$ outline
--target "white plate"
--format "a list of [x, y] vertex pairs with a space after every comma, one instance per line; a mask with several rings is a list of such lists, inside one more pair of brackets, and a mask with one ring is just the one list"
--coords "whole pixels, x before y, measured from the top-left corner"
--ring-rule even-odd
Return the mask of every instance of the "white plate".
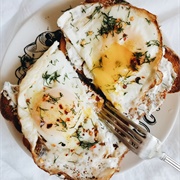
[[[30, 43], [35, 41], [36, 37], [40, 34], [45, 31], [54, 31], [58, 29], [56, 23], [58, 17], [62, 14], [61, 10], [65, 10], [78, 4], [82, 1], [80, 0], [70, 0], [66, 1], [62, 0], [58, 0], [60, 1], [48, 5], [39, 11], [30, 18], [22, 27], [15, 36], [9, 47], [2, 64], [0, 74], [1, 72], [1, 82], [8, 81], [15, 84], [17, 83], [17, 79], [14, 72], [20, 65], [20, 61], [18, 57], [24, 54], [23, 48]], [[167, 96], [167, 97], [161, 109], [153, 114], [157, 121], [156, 123], [149, 123], [145, 122], [142, 118], [142, 122], [150, 129], [151, 133], [163, 141], [167, 138], [172, 128], [175, 121], [178, 110], [179, 102], [178, 98], [178, 94], [171, 94]], [[121, 165], [122, 166], [120, 174], [125, 171], [128, 170], [136, 165], [142, 161], [137, 157], [137, 156], [130, 152], [129, 152], [124, 159]], [[12, 124], [6, 123], [9, 129], [14, 138], [21, 147], [28, 153], [29, 153], [24, 146], [22, 142], [22, 135], [16, 131]], [[118, 178], [118, 173], [112, 177], [112, 180]], [[149, 120], [154, 121], [153, 116], [149, 118]]]

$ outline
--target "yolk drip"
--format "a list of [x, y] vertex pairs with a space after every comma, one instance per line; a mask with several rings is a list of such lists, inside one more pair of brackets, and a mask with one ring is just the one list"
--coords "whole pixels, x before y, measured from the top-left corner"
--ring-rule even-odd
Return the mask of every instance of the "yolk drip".
[[113, 90], [113, 86], [120, 77], [126, 77], [130, 72], [130, 59], [131, 59], [133, 55], [131, 51], [130, 51], [125, 47], [117, 43], [113, 43], [102, 55], [100, 59], [94, 63], [94, 67], [92, 71], [93, 74], [95, 79], [95, 84], [100, 87], [103, 92], [110, 91], [108, 90]]

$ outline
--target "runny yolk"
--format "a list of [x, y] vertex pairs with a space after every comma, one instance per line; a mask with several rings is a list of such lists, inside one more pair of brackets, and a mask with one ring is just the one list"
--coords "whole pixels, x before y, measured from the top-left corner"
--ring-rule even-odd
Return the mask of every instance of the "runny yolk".
[[130, 51], [125, 47], [117, 43], [113, 43], [102, 55], [101, 58], [94, 63], [94, 67], [92, 71], [93, 74], [95, 79], [95, 84], [100, 87], [103, 92], [108, 92], [109, 90], [113, 90], [113, 86], [120, 77], [125, 77], [128, 75], [130, 75], [130, 61], [133, 55], [131, 51]]

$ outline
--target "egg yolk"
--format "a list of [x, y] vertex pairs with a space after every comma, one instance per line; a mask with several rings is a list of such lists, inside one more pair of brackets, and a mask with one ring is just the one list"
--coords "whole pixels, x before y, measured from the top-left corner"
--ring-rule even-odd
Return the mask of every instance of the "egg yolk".
[[93, 76], [94, 74], [95, 84], [100, 87], [100, 89], [104, 92], [106, 92], [110, 90], [113, 90], [113, 86], [120, 77], [124, 77], [128, 75], [130, 75], [131, 71], [130, 66], [130, 61], [133, 55], [134, 54], [125, 47], [117, 43], [113, 43], [102, 55], [100, 59], [98, 61], [94, 62], [94, 66], [92, 70]]
[[47, 131], [51, 134], [51, 132], [60, 131], [64, 131], [69, 127], [73, 126], [76, 122], [73, 122], [73, 118], [75, 114], [75, 106], [76, 106], [75, 102], [76, 102], [75, 98], [72, 93], [71, 93], [66, 90], [62, 89], [55, 88], [44, 92], [39, 92], [34, 98], [33, 105], [32, 103], [33, 108], [31, 109], [31, 113], [33, 118], [35, 121], [36, 125], [42, 129], [42, 130]]

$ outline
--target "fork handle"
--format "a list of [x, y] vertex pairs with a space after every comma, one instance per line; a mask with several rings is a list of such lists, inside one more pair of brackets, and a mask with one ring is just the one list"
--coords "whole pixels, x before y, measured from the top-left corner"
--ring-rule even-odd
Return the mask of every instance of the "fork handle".
[[165, 153], [162, 153], [162, 156], [159, 158], [173, 167], [177, 170], [180, 171], [180, 164], [178, 163], [170, 157]]

